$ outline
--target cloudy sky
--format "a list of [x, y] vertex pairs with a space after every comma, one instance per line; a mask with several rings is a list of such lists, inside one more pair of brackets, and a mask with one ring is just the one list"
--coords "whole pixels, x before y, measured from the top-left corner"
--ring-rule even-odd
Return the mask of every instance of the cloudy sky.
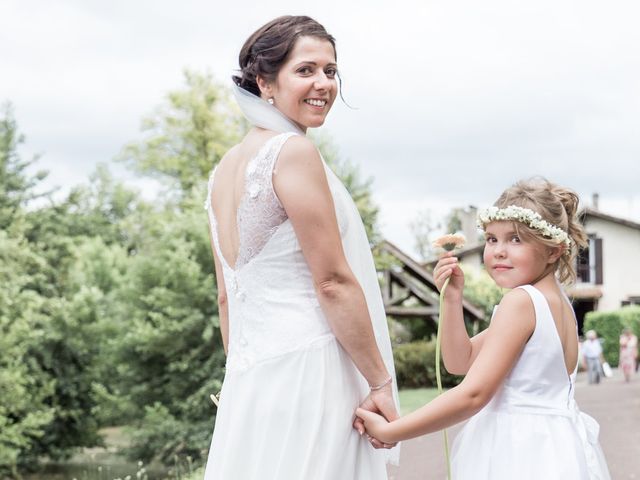
[[[413, 242], [408, 225], [418, 212], [429, 208], [436, 217], [454, 206], [489, 205], [507, 185], [522, 177], [541, 175], [576, 189], [588, 203], [593, 192], [599, 192], [603, 211], [640, 221], [640, 3], [635, 0], [539, 0], [535, 1], [491, 0], [302, 1], [282, 0], [247, 2], [179, 0], [55, 0], [0, 0], [0, 100], [13, 102], [20, 128], [28, 136], [24, 154], [41, 153], [40, 167], [50, 170], [49, 184], [65, 188], [85, 181], [98, 162], [110, 162], [124, 144], [140, 137], [140, 119], [161, 103], [167, 91], [181, 87], [184, 67], [209, 72], [223, 82], [236, 66], [238, 51], [248, 35], [263, 23], [281, 14], [308, 14], [323, 23], [338, 40], [338, 61], [344, 84], [344, 96], [356, 110], [337, 102], [325, 126], [343, 154], [374, 179], [375, 200], [381, 206], [383, 235], [410, 250]], [[113, 171], [150, 193], [152, 184], [133, 180], [120, 164]]]

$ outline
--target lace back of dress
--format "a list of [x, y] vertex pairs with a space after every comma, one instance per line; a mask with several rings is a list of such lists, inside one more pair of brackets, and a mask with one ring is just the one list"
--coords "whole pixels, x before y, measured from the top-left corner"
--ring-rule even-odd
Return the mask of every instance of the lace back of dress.
[[[280, 203], [273, 188], [272, 177], [274, 166], [283, 145], [290, 136], [295, 135], [294, 133], [285, 133], [273, 137], [267, 141], [247, 164], [245, 175], [244, 193], [237, 212], [237, 225], [239, 236], [239, 248], [237, 258], [233, 267], [235, 269], [241, 268], [259, 254], [281, 224], [285, 222], [287, 218], [286, 212]], [[208, 198], [210, 202], [213, 186], [213, 173], [209, 187]], [[216, 241], [219, 250], [216, 228], [212, 228]], [[210, 208], [212, 221], [215, 222], [215, 216]]]

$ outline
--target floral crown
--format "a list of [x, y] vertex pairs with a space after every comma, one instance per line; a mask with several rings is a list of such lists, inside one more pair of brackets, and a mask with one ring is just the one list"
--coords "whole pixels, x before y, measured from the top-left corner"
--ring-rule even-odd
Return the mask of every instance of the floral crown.
[[559, 244], [562, 243], [569, 249], [571, 246], [571, 240], [566, 231], [546, 221], [536, 212], [530, 209], [512, 205], [503, 208], [491, 207], [479, 212], [477, 219], [478, 227], [483, 230], [488, 223], [495, 221], [514, 221], [522, 223], [534, 230], [538, 232], [544, 237], [552, 240]]

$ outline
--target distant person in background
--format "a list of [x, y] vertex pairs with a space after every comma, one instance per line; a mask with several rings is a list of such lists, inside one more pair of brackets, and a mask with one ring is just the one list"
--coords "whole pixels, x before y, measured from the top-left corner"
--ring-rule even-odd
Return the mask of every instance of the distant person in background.
[[593, 330], [586, 331], [586, 339], [583, 343], [582, 347], [584, 360], [586, 364], [586, 368], [588, 376], [588, 384], [599, 384], [602, 373], [602, 368], [601, 366], [604, 361], [602, 346], [596, 332]]
[[636, 335], [634, 335], [630, 328], [625, 328], [620, 338], [620, 350], [619, 363], [624, 375], [625, 381], [629, 382], [636, 370], [636, 364], [638, 356], [638, 339]]

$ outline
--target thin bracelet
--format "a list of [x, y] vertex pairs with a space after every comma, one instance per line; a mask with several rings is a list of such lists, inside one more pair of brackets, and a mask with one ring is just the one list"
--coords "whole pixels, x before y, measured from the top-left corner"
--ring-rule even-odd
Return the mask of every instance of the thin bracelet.
[[370, 390], [372, 391], [376, 391], [381, 389], [386, 386], [390, 384], [393, 380], [392, 376], [388, 376], [390, 377], [382, 383], [378, 385], [372, 386], [370, 384]]

